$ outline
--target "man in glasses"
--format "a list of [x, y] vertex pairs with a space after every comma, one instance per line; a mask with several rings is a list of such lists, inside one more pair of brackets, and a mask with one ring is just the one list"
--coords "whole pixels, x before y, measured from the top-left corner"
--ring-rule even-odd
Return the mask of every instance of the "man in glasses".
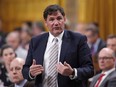
[[108, 48], [103, 48], [99, 53], [98, 58], [99, 68], [103, 71], [101, 73], [93, 77], [93, 80], [91, 84], [90, 83], [90, 87], [116, 87], [116, 77], [115, 62], [115, 57], [116, 59], [115, 53], [112, 49]]

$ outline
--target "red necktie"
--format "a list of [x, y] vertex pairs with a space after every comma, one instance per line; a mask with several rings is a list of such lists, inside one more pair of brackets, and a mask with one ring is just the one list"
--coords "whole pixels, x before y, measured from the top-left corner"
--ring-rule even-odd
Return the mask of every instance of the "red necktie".
[[101, 74], [99, 78], [98, 77], [97, 85], [96, 83], [95, 87], [99, 87], [99, 85], [102, 79], [105, 74]]

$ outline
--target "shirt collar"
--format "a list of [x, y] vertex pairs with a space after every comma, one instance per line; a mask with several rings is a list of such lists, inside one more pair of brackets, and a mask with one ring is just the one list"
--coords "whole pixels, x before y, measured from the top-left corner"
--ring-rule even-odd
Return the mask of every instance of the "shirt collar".
[[96, 42], [94, 44], [90, 43], [88, 43], [88, 44], [90, 48], [93, 44], [94, 47], [98, 45], [100, 41], [99, 37]]
[[24, 80], [19, 84], [15, 84], [15, 87], [23, 87], [27, 81], [28, 80]]
[[55, 38], [57, 38], [59, 42], [60, 40], [61, 42], [64, 32], [64, 30], [63, 32], [56, 37], [54, 37], [49, 31], [49, 40], [51, 44], [53, 40]]
[[94, 46], [98, 46], [98, 45], [100, 41], [99, 37], [96, 42], [95, 41]]
[[102, 72], [103, 74], [108, 75], [112, 72], [115, 71], [115, 68], [113, 68], [105, 72]]

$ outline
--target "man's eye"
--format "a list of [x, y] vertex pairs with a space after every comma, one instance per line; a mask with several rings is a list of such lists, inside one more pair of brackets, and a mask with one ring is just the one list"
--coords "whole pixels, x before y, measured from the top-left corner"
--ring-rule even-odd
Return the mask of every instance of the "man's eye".
[[16, 67], [16, 70], [20, 70], [21, 68], [20, 67]]
[[53, 21], [55, 19], [50, 19], [50, 21]]
[[11, 71], [13, 71], [12, 67], [10, 70]]
[[4, 54], [4, 56], [7, 56], [7, 54]]
[[11, 56], [13, 53], [10, 53]]
[[57, 19], [57, 20], [61, 20], [63, 18], [60, 17], [58, 18]]

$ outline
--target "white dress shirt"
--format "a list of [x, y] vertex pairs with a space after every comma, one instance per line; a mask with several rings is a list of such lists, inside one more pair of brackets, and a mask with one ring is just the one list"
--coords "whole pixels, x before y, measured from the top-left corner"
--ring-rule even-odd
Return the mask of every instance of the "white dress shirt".
[[59, 63], [59, 59], [61, 50], [62, 39], [64, 32], [64, 30], [59, 36], [55, 37], [49, 32], [49, 35], [47, 45], [44, 56], [44, 61], [43, 65], [44, 69], [43, 80], [43, 85], [42, 83], [43, 87], [47, 87], [47, 83], [48, 71], [49, 61], [50, 61], [48, 57], [49, 57], [49, 52], [51, 51], [49, 51], [51, 46], [52, 46], [53, 43], [52, 42], [54, 38], [57, 38], [58, 40], [58, 47], [59, 45], [58, 52], [58, 61]]
[[27, 81], [28, 80], [24, 80], [19, 84], [15, 84], [15, 87], [24, 87], [24, 86]]
[[[100, 41], [99, 37], [96, 42], [93, 44], [94, 48], [94, 53], [96, 53], [97, 52]], [[91, 49], [92, 45], [92, 44], [88, 43], [88, 45]]]

